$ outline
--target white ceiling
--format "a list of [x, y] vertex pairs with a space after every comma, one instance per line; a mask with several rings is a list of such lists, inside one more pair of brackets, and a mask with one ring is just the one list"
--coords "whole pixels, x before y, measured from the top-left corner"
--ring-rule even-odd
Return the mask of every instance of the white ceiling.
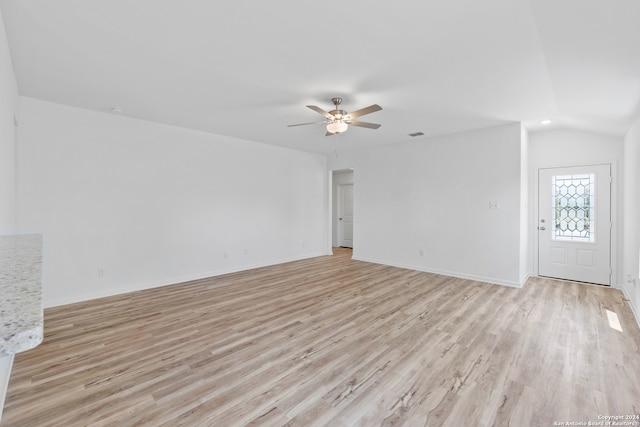
[[[0, 0], [0, 4], [21, 95], [104, 112], [118, 105], [127, 116], [318, 153], [410, 141], [409, 132], [426, 132], [421, 138], [520, 121], [533, 131], [545, 117], [559, 126], [623, 135], [640, 109], [640, 0], [499, 0], [419, 1], [415, 0], [326, 2], [291, 0], [258, 1], [164, 0]], [[338, 137], [325, 137], [323, 125], [288, 128], [287, 124], [323, 120], [321, 116], [305, 107], [308, 103], [329, 110], [332, 96], [342, 96], [344, 110], [351, 111], [376, 103], [384, 109], [360, 119], [383, 124], [379, 130], [353, 128]]]

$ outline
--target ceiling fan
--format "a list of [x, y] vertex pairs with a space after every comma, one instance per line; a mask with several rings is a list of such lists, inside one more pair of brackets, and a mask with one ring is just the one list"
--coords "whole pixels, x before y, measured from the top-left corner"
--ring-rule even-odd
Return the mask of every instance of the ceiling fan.
[[371, 123], [353, 120], [355, 118], [378, 111], [383, 109], [379, 105], [375, 104], [365, 108], [349, 113], [343, 110], [339, 109], [339, 105], [343, 102], [341, 98], [336, 97], [331, 99], [335, 108], [328, 112], [316, 106], [310, 105], [306, 106], [324, 116], [327, 120], [305, 123], [288, 125], [288, 127], [316, 124], [326, 124], [326, 132], [325, 136], [329, 136], [342, 133], [348, 130], [349, 125], [374, 129], [380, 128], [380, 124]]

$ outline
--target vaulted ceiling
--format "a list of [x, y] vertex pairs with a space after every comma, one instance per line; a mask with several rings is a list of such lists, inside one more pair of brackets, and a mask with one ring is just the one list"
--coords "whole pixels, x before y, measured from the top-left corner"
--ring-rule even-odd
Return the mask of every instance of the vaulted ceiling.
[[[623, 135], [640, 108], [640, 3], [636, 0], [463, 0], [450, 2], [417, 0], [320, 2], [285, 0], [258, 1], [162, 0], [0, 0], [0, 11], [3, 16], [20, 95], [108, 113], [117, 105], [127, 116], [318, 153], [411, 141], [410, 133], [425, 132], [422, 138], [518, 121], [535, 131], [543, 119], [552, 119], [552, 125]], [[323, 120], [321, 116], [304, 106], [311, 104], [328, 110], [335, 95], [344, 98], [342, 107], [349, 112], [377, 102], [384, 109], [361, 119], [382, 124], [380, 130], [353, 128], [338, 136], [326, 137], [323, 125], [288, 128], [287, 124]]]

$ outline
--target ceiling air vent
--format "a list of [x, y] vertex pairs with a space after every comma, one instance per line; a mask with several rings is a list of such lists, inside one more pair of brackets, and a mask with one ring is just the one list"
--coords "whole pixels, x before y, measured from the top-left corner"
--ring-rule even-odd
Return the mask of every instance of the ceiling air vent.
[[425, 135], [424, 132], [417, 132], [413, 133], [410, 133], [409, 136], [414, 137]]

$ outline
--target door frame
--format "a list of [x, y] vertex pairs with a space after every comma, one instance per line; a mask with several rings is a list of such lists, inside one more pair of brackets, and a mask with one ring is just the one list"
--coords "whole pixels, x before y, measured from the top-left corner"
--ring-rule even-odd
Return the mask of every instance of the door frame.
[[539, 251], [538, 232], [537, 228], [539, 223], [539, 177], [540, 169], [560, 168], [569, 167], [583, 167], [606, 164], [610, 165], [612, 182], [611, 183], [611, 235], [610, 246], [611, 278], [610, 287], [618, 287], [618, 224], [621, 223], [619, 215], [618, 202], [618, 162], [615, 160], [604, 161], [584, 162], [569, 164], [564, 164], [559, 162], [550, 164], [541, 164], [531, 168], [530, 181], [531, 181], [530, 190], [533, 197], [531, 198], [532, 202], [529, 212], [531, 220], [529, 234], [532, 250], [531, 262], [534, 275], [539, 277]]

